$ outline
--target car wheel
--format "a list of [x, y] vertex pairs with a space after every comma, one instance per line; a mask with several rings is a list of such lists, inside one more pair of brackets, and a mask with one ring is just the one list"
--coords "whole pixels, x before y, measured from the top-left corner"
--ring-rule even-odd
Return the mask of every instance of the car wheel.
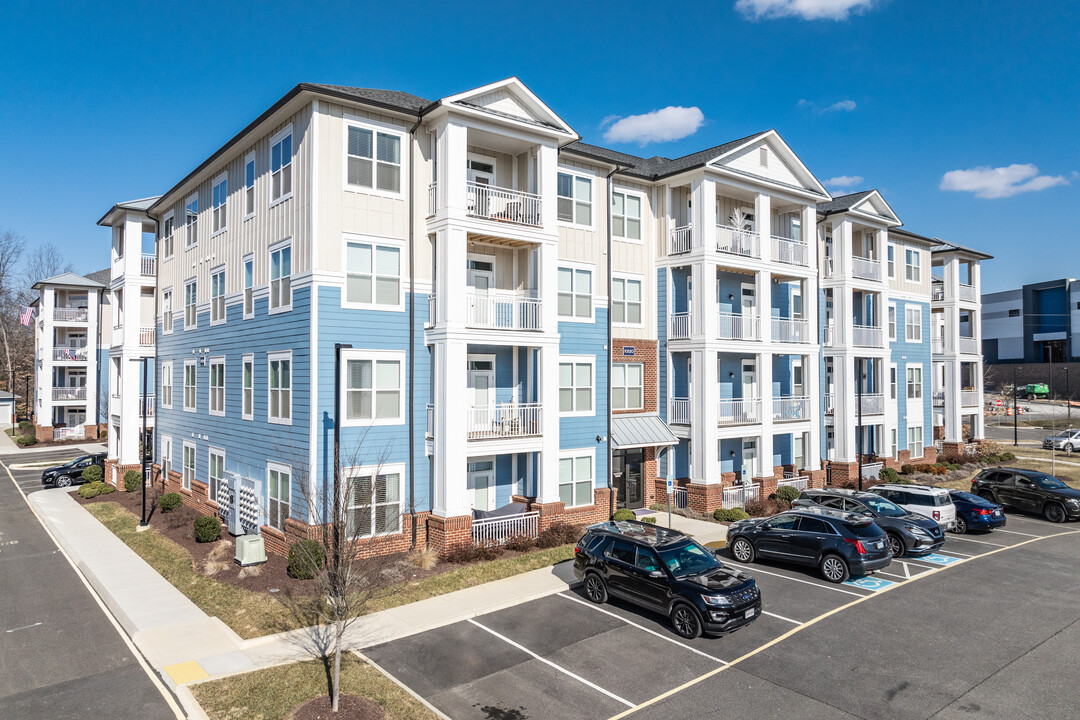
[[848, 579], [850, 575], [847, 563], [841, 558], [835, 555], [826, 555], [822, 560], [820, 564], [820, 569], [823, 576], [827, 581], [834, 583], [841, 583]]
[[1074, 446], [1070, 443], [1071, 444], [1067, 444], [1064, 448], [1064, 451], [1068, 454], [1072, 454], [1074, 451]]
[[55, 485], [59, 488], [68, 487], [72, 485], [72, 481], [70, 477], [66, 475], [62, 475], [55, 480]]
[[700, 635], [702, 629], [700, 620], [696, 611], [688, 605], [684, 603], [679, 603], [671, 610], [671, 620], [673, 628], [678, 635], [685, 639], [694, 639]]
[[752, 563], [755, 557], [755, 551], [751, 543], [745, 537], [739, 537], [733, 543], [731, 547], [731, 551], [734, 558], [741, 563]]
[[993, 495], [990, 491], [985, 491], [985, 490], [981, 492], [980, 491], [979, 496], [983, 499], [993, 503], [997, 502]]
[[901, 537], [890, 532], [887, 536], [888, 544], [891, 556], [895, 558], [903, 557], [906, 551], [905, 543]]
[[958, 534], [965, 534], [968, 530], [966, 521], [959, 513], [956, 517], [954, 528], [954, 532]]
[[600, 576], [595, 573], [590, 573], [586, 575], [584, 582], [585, 593], [589, 600], [597, 604], [602, 604], [606, 602], [608, 598], [608, 594], [605, 581]]
[[1051, 502], [1046, 505], [1043, 510], [1044, 517], [1049, 521], [1055, 523], [1062, 523], [1067, 519], [1067, 515], [1063, 506], [1055, 502]]

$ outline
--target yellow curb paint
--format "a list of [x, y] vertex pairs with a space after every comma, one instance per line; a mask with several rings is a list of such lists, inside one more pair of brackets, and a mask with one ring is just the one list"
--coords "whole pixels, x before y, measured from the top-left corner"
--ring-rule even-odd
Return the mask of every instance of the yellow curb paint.
[[716, 549], [721, 549], [726, 547], [726, 540], [718, 540], [707, 543], [704, 543], [705, 547]]
[[175, 684], [182, 685], [209, 678], [209, 674], [195, 661], [188, 661], [163, 667], [163, 670], [168, 674]]

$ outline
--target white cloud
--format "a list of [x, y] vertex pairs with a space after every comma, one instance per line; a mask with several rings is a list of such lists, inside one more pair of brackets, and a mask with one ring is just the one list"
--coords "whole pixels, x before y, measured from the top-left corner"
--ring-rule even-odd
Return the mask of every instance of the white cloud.
[[737, 0], [734, 7], [748, 19], [754, 20], [796, 17], [806, 20], [847, 20], [852, 13], [864, 12], [879, 4], [880, 0]]
[[642, 146], [651, 142], [666, 142], [682, 139], [696, 132], [704, 122], [704, 115], [698, 107], [670, 106], [643, 114], [617, 118], [611, 117], [605, 118], [605, 122], [615, 120], [604, 132], [604, 141], [611, 143], [636, 143]]
[[838, 111], [849, 112], [855, 110], [857, 104], [852, 100], [848, 99], [839, 101], [827, 107], [820, 112], [825, 113], [833, 111]]
[[1039, 175], [1038, 167], [1029, 163], [996, 168], [978, 167], [966, 170], [955, 170], [944, 173], [940, 185], [940, 190], [972, 192], [976, 197], [989, 199], [1009, 197], [1020, 193], [1041, 191], [1051, 187], [1070, 184], [1064, 176]]
[[865, 179], [861, 176], [852, 176], [843, 175], [834, 177], [825, 181], [824, 185], [831, 187], [847, 188], [861, 184]]

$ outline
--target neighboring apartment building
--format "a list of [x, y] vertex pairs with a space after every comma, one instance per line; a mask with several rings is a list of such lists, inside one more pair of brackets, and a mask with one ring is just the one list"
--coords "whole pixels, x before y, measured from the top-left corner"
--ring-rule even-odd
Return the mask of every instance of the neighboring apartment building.
[[1005, 363], [1059, 363], [1080, 361], [1080, 281], [1070, 278], [1027, 284], [1018, 289], [986, 294], [980, 298], [985, 306], [985, 326], [982, 333], [982, 351], [988, 364]]
[[107, 371], [107, 352], [110, 336], [108, 320], [111, 309], [107, 289], [109, 270], [103, 270], [83, 276], [68, 272], [35, 283], [32, 288], [39, 293], [33, 305], [37, 312], [35, 320], [35, 382], [34, 405], [35, 434], [39, 441], [96, 439], [106, 426], [104, 404], [110, 386]]

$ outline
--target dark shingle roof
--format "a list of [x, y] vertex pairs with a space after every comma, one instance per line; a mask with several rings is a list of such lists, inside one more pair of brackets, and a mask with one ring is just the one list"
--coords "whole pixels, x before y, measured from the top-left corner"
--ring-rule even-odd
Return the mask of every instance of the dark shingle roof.
[[83, 276], [90, 280], [107, 286], [110, 282], [111, 278], [111, 268], [106, 268], [104, 269], [87, 274]]
[[656, 156], [649, 158], [642, 158], [601, 147], [580, 142], [572, 143], [561, 149], [566, 152], [574, 152], [585, 156], [632, 168], [623, 174], [639, 177], [653, 181], [688, 170], [703, 166], [711, 160], [769, 131], [762, 131], [719, 145], [684, 156], [672, 159]]
[[939, 238], [932, 238], [940, 244], [930, 250], [933, 253], [959, 252], [973, 255], [981, 259], [992, 259], [992, 256], [983, 252], [943, 240]]
[[58, 275], [38, 281], [32, 287], [32, 289], [40, 289], [46, 285], [58, 285], [72, 287], [101, 288], [106, 286], [107, 282], [103, 283], [71, 272], [64, 272]]
[[301, 86], [311, 90], [350, 97], [355, 99], [388, 107], [406, 112], [414, 113], [432, 104], [429, 100], [402, 91], [353, 87], [336, 85], [311, 83], [305, 83]]
[[817, 204], [817, 208], [818, 212], [827, 215], [848, 210], [875, 191], [872, 189], [835, 197], [830, 201]]

